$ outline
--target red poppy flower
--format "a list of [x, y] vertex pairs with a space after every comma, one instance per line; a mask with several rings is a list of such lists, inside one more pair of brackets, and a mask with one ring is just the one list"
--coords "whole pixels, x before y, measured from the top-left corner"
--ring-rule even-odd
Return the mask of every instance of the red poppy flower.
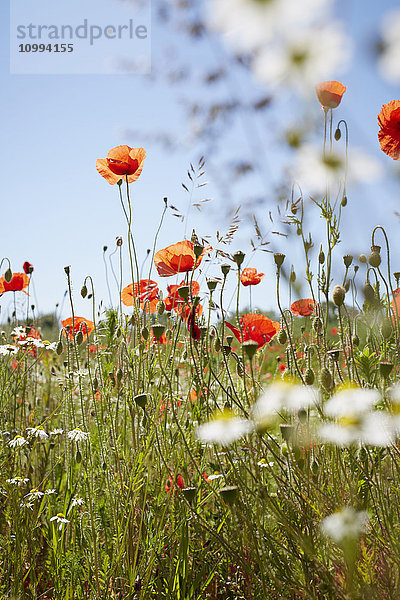
[[313, 313], [316, 302], [312, 299], [301, 299], [292, 303], [291, 308], [291, 312], [296, 316], [309, 316]]
[[[140, 308], [148, 312], [152, 313], [156, 312], [158, 303], [158, 295], [159, 289], [157, 283], [148, 279], [139, 280], [139, 286], [136, 282], [133, 287], [133, 284], [130, 284], [123, 289], [121, 293], [121, 301], [127, 306], [133, 306], [133, 296], [139, 299]], [[133, 294], [133, 288], [134, 290], [134, 295]]]
[[167, 479], [165, 485], [165, 489], [168, 494], [170, 494], [177, 491], [177, 488], [181, 489], [181, 490], [185, 488], [185, 483], [183, 477], [179, 474], [175, 477], [171, 472], [171, 474]]
[[74, 340], [74, 335], [80, 331], [82, 331], [84, 341], [89, 336], [94, 329], [94, 324], [93, 322], [81, 317], [70, 317], [60, 322], [67, 332], [67, 336], [69, 340]]
[[393, 100], [383, 106], [381, 111], [378, 116], [378, 121], [380, 128], [378, 136], [382, 151], [395, 160], [400, 160], [400, 100]]
[[29, 285], [30, 281], [29, 277], [24, 273], [13, 273], [11, 280], [8, 283], [5, 279], [4, 276], [0, 278], [0, 295], [8, 291], [23, 291]]
[[112, 185], [116, 184], [122, 179], [127, 179], [129, 183], [136, 181], [141, 174], [146, 153], [143, 148], [132, 148], [126, 145], [121, 145], [109, 151], [106, 159], [98, 159], [96, 162], [96, 167], [99, 173]]
[[23, 267], [24, 273], [28, 275], [32, 273], [34, 269], [32, 264], [27, 261], [25, 261], [23, 265]]
[[240, 276], [241, 283], [245, 286], [256, 285], [260, 283], [264, 276], [264, 273], [258, 273], [256, 269], [254, 268], [246, 268], [242, 270], [241, 277]]
[[[179, 288], [185, 285], [184, 280], [178, 285], [171, 285], [167, 286], [168, 296], [164, 298], [165, 310], [170, 313], [173, 310], [177, 311], [180, 314], [182, 311], [182, 307], [188, 308], [186, 303], [184, 299], [180, 296], [179, 292]], [[200, 287], [197, 281], [193, 281], [190, 287], [188, 299], [189, 303], [191, 298], [198, 295], [200, 290]]]
[[280, 329], [280, 324], [261, 314], [255, 313], [257, 314], [246, 314], [241, 316], [240, 321], [241, 328], [243, 332], [243, 336], [242, 337], [240, 329], [226, 322], [226, 326], [232, 331], [237, 339], [242, 343], [251, 340], [258, 343], [258, 350], [273, 338]]
[[163, 277], [172, 276], [181, 273], [191, 271], [195, 266], [198, 267], [202, 260], [205, 254], [211, 250], [211, 246], [205, 247], [199, 258], [196, 259], [193, 248], [194, 244], [190, 241], [184, 240], [159, 251], [154, 255], [154, 262], [159, 275]]
[[347, 88], [341, 83], [337, 81], [325, 81], [316, 85], [316, 92], [319, 100], [321, 104], [324, 108], [336, 108], [340, 103], [343, 95]]

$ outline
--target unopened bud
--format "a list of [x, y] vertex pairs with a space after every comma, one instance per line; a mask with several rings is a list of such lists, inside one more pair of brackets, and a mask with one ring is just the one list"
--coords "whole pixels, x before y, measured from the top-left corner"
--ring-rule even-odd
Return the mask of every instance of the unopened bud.
[[314, 372], [311, 368], [307, 368], [304, 374], [304, 380], [307, 385], [313, 385], [313, 384], [315, 380], [315, 376]]
[[333, 289], [332, 296], [334, 303], [336, 306], [340, 306], [343, 304], [345, 297], [346, 293], [346, 289], [343, 286], [339, 285], [335, 285]]
[[118, 247], [122, 246], [123, 242], [123, 238], [121, 236], [117, 236], [116, 239], [116, 244]]
[[63, 350], [63, 345], [61, 340], [60, 340], [57, 345], [56, 348], [56, 353], [58, 356], [62, 354]]
[[375, 299], [375, 293], [373, 288], [371, 284], [367, 281], [364, 286], [363, 288], [363, 292], [365, 299], [368, 302], [373, 302]]
[[281, 344], [285, 344], [287, 341], [288, 337], [285, 329], [281, 329], [278, 335], [278, 342]]
[[389, 340], [393, 333], [393, 328], [392, 324], [389, 319], [385, 319], [382, 324], [381, 327], [381, 332], [382, 336], [385, 340]]
[[319, 253], [319, 255], [318, 259], [320, 264], [323, 264], [325, 261], [325, 255], [322, 249], [321, 249]]
[[79, 345], [83, 343], [83, 334], [81, 330], [79, 331], [78, 331], [75, 338], [77, 345]]
[[88, 287], [84, 284], [81, 289], [81, 294], [82, 298], [85, 298], [86, 297], [88, 292], [87, 288]]
[[336, 141], [339, 141], [341, 137], [341, 132], [339, 127], [337, 127], [336, 131], [335, 129], [334, 137]]
[[5, 273], [4, 277], [6, 282], [9, 283], [11, 281], [12, 277], [12, 272], [10, 268], [8, 268]]
[[377, 267], [381, 264], [380, 247], [380, 246], [373, 245], [372, 247], [371, 245], [371, 253], [368, 259], [369, 264], [373, 267]]
[[347, 205], [348, 201], [347, 197], [345, 194], [342, 198], [341, 202], [341, 206], [344, 207]]
[[333, 382], [331, 373], [327, 367], [323, 367], [320, 373], [320, 379], [319, 377], [320, 384], [326, 391], [330, 391], [332, 387]]

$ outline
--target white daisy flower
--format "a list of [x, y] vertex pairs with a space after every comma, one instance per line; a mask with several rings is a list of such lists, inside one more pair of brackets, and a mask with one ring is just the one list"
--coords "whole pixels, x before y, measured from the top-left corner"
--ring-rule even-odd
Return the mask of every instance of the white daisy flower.
[[52, 522], [55, 521], [60, 524], [63, 524], [70, 523], [70, 522], [65, 516], [63, 513], [58, 513], [58, 514], [50, 518], [51, 523]]
[[44, 493], [40, 491], [35, 488], [36, 489], [32, 489], [28, 494], [23, 497], [28, 498], [29, 502], [31, 500], [39, 499], [44, 496]]
[[396, 436], [396, 429], [394, 420], [388, 413], [381, 411], [372, 411], [352, 417], [344, 417], [337, 423], [326, 423], [320, 426], [318, 430], [318, 435], [322, 441], [340, 446], [348, 446], [353, 444], [386, 447], [394, 443]]
[[4, 356], [13, 355], [18, 353], [18, 347], [10, 344], [6, 345], [0, 345], [0, 356], [2, 355]]
[[349, 387], [341, 390], [328, 399], [324, 406], [324, 414], [330, 417], [352, 419], [369, 412], [381, 399], [380, 391], [369, 389]]
[[215, 473], [207, 476], [207, 481], [213, 481], [224, 477], [224, 475], [220, 473]]
[[69, 431], [67, 434], [68, 439], [69, 439], [76, 442], [84, 441], [89, 437], [88, 433], [83, 431], [79, 428]]
[[64, 433], [64, 430], [60, 428], [58, 428], [54, 429], [54, 430], [50, 432], [50, 435], [56, 436], [61, 435]]
[[369, 519], [368, 513], [364, 511], [357, 512], [351, 507], [346, 507], [341, 511], [333, 514], [325, 518], [321, 523], [321, 529], [322, 533], [333, 540], [337, 544], [341, 546], [345, 544], [359, 539], [362, 534], [366, 531]]
[[84, 503], [84, 499], [80, 497], [74, 497], [71, 502], [71, 507], [80, 506], [82, 506]]
[[56, 489], [47, 489], [45, 492], [46, 495], [50, 495], [58, 493]]
[[44, 440], [48, 438], [49, 437], [47, 433], [40, 427], [38, 428], [28, 428], [27, 430], [29, 437], [39, 438], [40, 440]]
[[17, 447], [21, 447], [28, 443], [28, 442], [23, 436], [19, 435], [18, 435], [8, 442], [8, 445], [13, 448]]
[[19, 487], [28, 483], [30, 479], [18, 477], [13, 477], [15, 478], [8, 479], [5, 481], [11, 485], [15, 485], [15, 486]]
[[253, 430], [253, 425], [249, 420], [234, 416], [229, 411], [225, 411], [222, 413], [218, 413], [214, 419], [202, 425], [197, 428], [197, 438], [201, 441], [210, 444], [219, 444], [223, 446], [226, 446], [236, 441]]
[[257, 427], [261, 428], [272, 424], [275, 420], [277, 415], [284, 411], [291, 413], [314, 406], [318, 403], [319, 397], [317, 390], [312, 387], [299, 384], [284, 382], [277, 382], [268, 386], [265, 391], [256, 402], [252, 410], [252, 417]]

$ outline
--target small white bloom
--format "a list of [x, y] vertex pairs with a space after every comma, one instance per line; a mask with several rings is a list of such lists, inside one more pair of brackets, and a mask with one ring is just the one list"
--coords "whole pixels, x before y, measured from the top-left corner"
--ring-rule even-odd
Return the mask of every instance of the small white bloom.
[[26, 496], [25, 494], [25, 498], [28, 498], [29, 501], [37, 499], [39, 499], [44, 496], [44, 493], [40, 491], [35, 488], [36, 489], [32, 489]]
[[6, 482], [8, 483], [15, 486], [19, 487], [29, 482], [29, 479], [25, 478], [17, 477], [13, 477], [15, 478], [7, 479]]
[[59, 428], [58, 428], [54, 429], [54, 430], [50, 432], [50, 435], [59, 436], [57, 435], [62, 435], [64, 432], [64, 430]]
[[271, 462], [267, 462], [264, 458], [257, 462], [258, 466], [262, 468], [273, 467], [275, 463], [273, 461]]
[[18, 352], [18, 348], [19, 347], [8, 344], [10, 345], [0, 345], [0, 356], [2, 355], [4, 356], [17, 354]]
[[84, 503], [84, 499], [80, 497], [74, 497], [71, 502], [71, 507], [80, 506], [82, 506]]
[[27, 430], [29, 437], [34, 437], [43, 440], [47, 439], [49, 437], [48, 435], [43, 429], [39, 427], [40, 428], [28, 428]]
[[57, 492], [57, 490], [55, 489], [47, 489], [45, 493], [47, 495], [56, 494]]
[[26, 509], [29, 510], [33, 510], [34, 504], [30, 502], [21, 503], [20, 504], [20, 508]]
[[341, 545], [358, 540], [362, 533], [366, 531], [368, 522], [369, 520], [368, 513], [364, 511], [357, 512], [351, 507], [346, 507], [341, 511], [333, 514], [325, 518], [321, 524], [321, 529], [323, 534], [331, 538], [336, 544]]
[[198, 427], [197, 432], [198, 439], [209, 444], [215, 443], [224, 446], [226, 446], [236, 441], [253, 430], [253, 425], [249, 420], [234, 416], [229, 411], [225, 411], [211, 421]]
[[58, 514], [50, 518], [50, 519], [51, 522], [55, 521], [60, 524], [63, 524], [71, 522], [65, 517], [66, 516], [62, 513], [58, 513]]
[[68, 439], [69, 439], [76, 442], [84, 441], [89, 437], [88, 433], [83, 431], [79, 428], [76, 428], [76, 429], [69, 431], [67, 435]]
[[344, 417], [337, 423], [325, 423], [319, 427], [318, 434], [323, 441], [340, 446], [348, 446], [353, 444], [386, 447], [394, 443], [396, 436], [396, 422], [394, 418], [386, 412], [380, 411], [373, 411], [354, 417]]
[[20, 435], [18, 435], [8, 442], [8, 445], [13, 448], [17, 447], [21, 447], [25, 445], [25, 444], [29, 442], [23, 437]]

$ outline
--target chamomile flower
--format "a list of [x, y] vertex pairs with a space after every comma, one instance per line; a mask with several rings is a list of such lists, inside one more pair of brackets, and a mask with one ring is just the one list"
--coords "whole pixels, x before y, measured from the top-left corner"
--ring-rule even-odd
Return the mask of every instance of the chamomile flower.
[[253, 424], [248, 420], [235, 416], [229, 411], [225, 411], [217, 414], [214, 419], [198, 427], [197, 432], [197, 436], [199, 440], [209, 444], [219, 444], [223, 446], [226, 446], [236, 441], [253, 430]]
[[38, 428], [28, 428], [27, 430], [29, 437], [37, 438], [41, 440], [45, 440], [49, 437], [47, 433], [43, 430], [44, 429], [40, 427]]
[[278, 382], [268, 386], [265, 391], [256, 402], [252, 411], [252, 417], [257, 427], [262, 428], [267, 427], [275, 422], [278, 414], [285, 412], [294, 413], [299, 410], [309, 408], [316, 405], [319, 399], [318, 392], [312, 387], [294, 383], [284, 382]]
[[26, 495], [25, 496], [29, 501], [39, 499], [43, 497], [44, 495], [44, 493], [35, 488], [34, 488]]
[[20, 487], [23, 485], [27, 484], [29, 481], [29, 479], [27, 478], [16, 477], [8, 479], [5, 481], [11, 485], [14, 485], [18, 487]]
[[18, 353], [18, 347], [15, 346], [10, 344], [6, 344], [8, 345], [0, 345], [0, 356], [2, 355], [4, 356], [13, 355]]
[[356, 511], [351, 507], [346, 507], [341, 511], [333, 514], [325, 518], [321, 524], [321, 530], [324, 535], [331, 538], [334, 542], [340, 546], [342, 546], [349, 542], [352, 542], [358, 540], [362, 534], [366, 531], [369, 519], [368, 513], [364, 511]]
[[70, 523], [70, 522], [65, 516], [63, 513], [58, 513], [58, 514], [50, 518], [51, 523], [52, 522], [54, 521], [59, 524], [63, 524]]
[[80, 506], [82, 506], [84, 503], [84, 499], [76, 496], [76, 497], [73, 498], [71, 502], [71, 507]]
[[8, 442], [8, 445], [13, 448], [20, 447], [21, 447], [28, 443], [28, 442], [24, 437], [20, 435], [16, 435], [13, 439]]
[[67, 434], [68, 439], [69, 439], [76, 442], [84, 441], [89, 437], [88, 433], [83, 431], [79, 428], [69, 431]]
[[62, 435], [64, 432], [64, 430], [60, 428], [55, 428], [54, 430], [50, 432], [50, 435], [57, 436]]

